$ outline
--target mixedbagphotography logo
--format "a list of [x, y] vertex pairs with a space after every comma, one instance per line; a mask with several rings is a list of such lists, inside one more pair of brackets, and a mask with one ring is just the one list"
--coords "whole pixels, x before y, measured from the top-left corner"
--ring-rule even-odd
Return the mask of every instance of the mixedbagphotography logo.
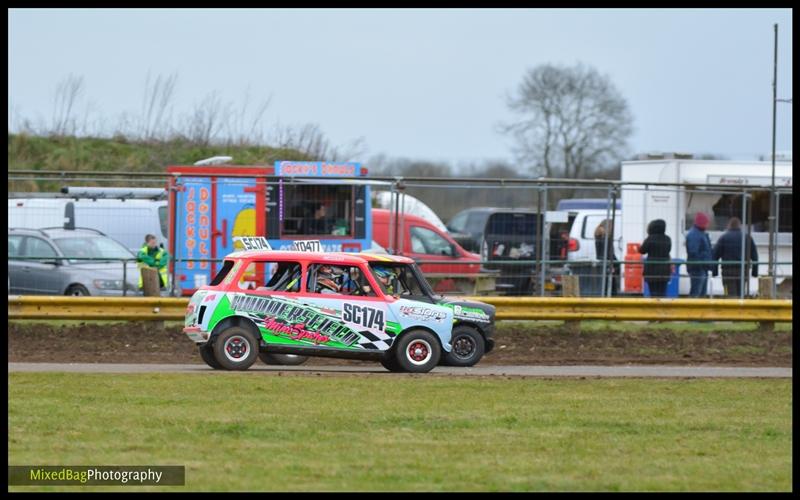
[[139, 485], [143, 486], [162, 485], [185, 485], [185, 466], [157, 466], [149, 465], [117, 466], [68, 466], [60, 465], [56, 466], [26, 465], [24, 466], [8, 466], [8, 486], [61, 485], [65, 486], [106, 485]]

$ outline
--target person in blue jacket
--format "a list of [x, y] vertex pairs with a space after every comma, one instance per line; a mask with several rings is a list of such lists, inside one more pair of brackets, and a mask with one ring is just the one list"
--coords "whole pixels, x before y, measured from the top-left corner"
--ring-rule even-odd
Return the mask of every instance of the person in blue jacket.
[[711, 272], [713, 276], [718, 276], [717, 265], [711, 263], [712, 259], [712, 247], [711, 242], [706, 230], [710, 221], [708, 215], [702, 212], [698, 212], [695, 217], [694, 224], [686, 236], [687, 262], [687, 270], [690, 277], [690, 297], [695, 298], [707, 296], [708, 273]]
[[[744, 276], [746, 280], [751, 271], [754, 278], [758, 276], [757, 267], [758, 255], [756, 246], [750, 234], [742, 235], [740, 218], [732, 217], [729, 221], [727, 230], [718, 240], [712, 249], [712, 260], [722, 260], [721, 269], [726, 296], [738, 299], [741, 295], [741, 274], [742, 262], [745, 261]], [[748, 268], [751, 263], [753, 268]]]

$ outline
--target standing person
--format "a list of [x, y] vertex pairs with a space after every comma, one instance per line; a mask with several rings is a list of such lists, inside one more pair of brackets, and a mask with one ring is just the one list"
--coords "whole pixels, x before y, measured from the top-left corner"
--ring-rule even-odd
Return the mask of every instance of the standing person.
[[[614, 228], [613, 223], [610, 219], [604, 219], [596, 228], [594, 232], [596, 255], [597, 260], [601, 262], [606, 261], [606, 273], [607, 278], [612, 284], [611, 295], [615, 297], [618, 293], [619, 285], [618, 279], [619, 273], [619, 264], [614, 252], [613, 243]], [[608, 226], [608, 239], [606, 243], [606, 226]], [[601, 290], [599, 294], [604, 295], [604, 290]]]
[[717, 265], [709, 263], [712, 261], [712, 247], [709, 236], [706, 231], [709, 223], [709, 216], [702, 212], [698, 212], [695, 217], [694, 224], [686, 236], [687, 261], [687, 270], [690, 277], [691, 286], [690, 289], [690, 297], [695, 298], [703, 297], [707, 295], [707, 290], [708, 272], [711, 271], [713, 276], [718, 276]]
[[744, 245], [749, 245], [749, 259], [752, 263], [752, 270], [748, 269], [748, 265], [745, 266], [744, 275], [746, 280], [751, 270], [753, 278], [758, 276], [757, 269], [758, 254], [755, 243], [749, 234], [743, 239], [741, 228], [741, 220], [733, 216], [729, 221], [726, 232], [718, 239], [712, 250], [712, 260], [722, 260], [721, 266], [724, 290], [727, 297], [739, 298], [742, 291], [740, 286], [742, 261], [746, 258], [743, 251]]
[[651, 297], [665, 297], [667, 284], [670, 278], [670, 272], [671, 266], [670, 262], [671, 240], [665, 233], [666, 227], [666, 222], [661, 219], [657, 219], [650, 222], [647, 227], [647, 237], [640, 246], [639, 253], [648, 256], [645, 261], [643, 270], [644, 278], [649, 288]]
[[[158, 244], [156, 236], [148, 233], [145, 237], [145, 244], [139, 251], [137, 255], [137, 265], [140, 269], [145, 267], [150, 268], [157, 269], [159, 273], [160, 288], [165, 288], [167, 284], [167, 273], [168, 253]], [[143, 279], [140, 270], [138, 285], [139, 289], [143, 289]]]

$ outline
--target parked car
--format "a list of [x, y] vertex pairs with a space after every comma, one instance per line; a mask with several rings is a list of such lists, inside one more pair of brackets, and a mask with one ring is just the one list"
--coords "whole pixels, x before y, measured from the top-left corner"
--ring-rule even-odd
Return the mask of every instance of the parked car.
[[[127, 295], [141, 294], [138, 290], [138, 271], [135, 261], [135, 255], [120, 243], [98, 231], [78, 228], [70, 230], [60, 228], [28, 229], [8, 228], [8, 258], [9, 294], [34, 295], [119, 296], [123, 294], [123, 282], [127, 283]], [[131, 259], [124, 269], [120, 259]], [[78, 260], [78, 258], [93, 258], [109, 260]]]
[[450, 274], [453, 278], [436, 282], [434, 289], [441, 294], [457, 291], [465, 291], [471, 276], [481, 273], [480, 255], [465, 250], [447, 233], [425, 219], [411, 214], [393, 214], [387, 209], [372, 209], [373, 237], [382, 246], [388, 249], [390, 240], [390, 230], [394, 224], [399, 224], [395, 254], [407, 256], [419, 262], [420, 269], [427, 275], [435, 276]]
[[125, 247], [134, 252], [143, 246], [145, 235], [153, 233], [168, 249], [168, 213], [166, 200], [136, 199], [46, 198], [8, 198], [8, 227], [40, 228], [51, 227], [73, 228], [78, 227], [95, 229], [122, 243]]
[[[479, 302], [467, 302], [435, 295], [414, 261], [406, 257], [387, 255], [258, 250], [229, 253], [211, 284], [200, 287], [194, 294], [187, 309], [184, 332], [198, 347], [203, 360], [214, 369], [246, 370], [259, 358], [271, 364], [265, 357], [276, 354], [331, 357], [380, 361], [389, 371], [428, 372], [441, 362], [458, 366], [472, 366], [493, 348], [495, 307]], [[242, 277], [255, 271], [262, 274], [254, 288]], [[274, 268], [272, 275], [258, 269]]]
[[[603, 272], [602, 263], [598, 261], [594, 233], [596, 229], [609, 215], [605, 208], [601, 209], [586, 209], [572, 210], [568, 212], [571, 223], [568, 236], [566, 264], [569, 273], [579, 277], [581, 295], [588, 296], [603, 296]], [[617, 260], [623, 260], [624, 256], [621, 246], [621, 240], [622, 232], [620, 227], [621, 211], [616, 209], [614, 222], [613, 249]], [[617, 275], [617, 280], [621, 279]]]

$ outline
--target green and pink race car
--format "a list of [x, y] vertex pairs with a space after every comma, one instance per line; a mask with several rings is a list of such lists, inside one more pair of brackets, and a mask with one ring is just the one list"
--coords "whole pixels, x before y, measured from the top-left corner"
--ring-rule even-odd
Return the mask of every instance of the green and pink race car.
[[457, 366], [472, 366], [493, 348], [495, 309], [492, 305], [436, 296], [413, 260], [397, 256], [363, 253], [321, 253], [312, 242], [298, 242], [297, 247], [313, 251], [272, 251], [262, 238], [242, 238], [248, 250], [234, 252], [226, 257], [220, 270], [210, 284], [194, 292], [187, 310], [184, 331], [198, 346], [202, 360], [215, 369], [246, 370], [259, 358], [267, 364], [300, 364], [310, 356], [331, 357], [379, 361], [389, 371], [428, 372], [440, 363]]

